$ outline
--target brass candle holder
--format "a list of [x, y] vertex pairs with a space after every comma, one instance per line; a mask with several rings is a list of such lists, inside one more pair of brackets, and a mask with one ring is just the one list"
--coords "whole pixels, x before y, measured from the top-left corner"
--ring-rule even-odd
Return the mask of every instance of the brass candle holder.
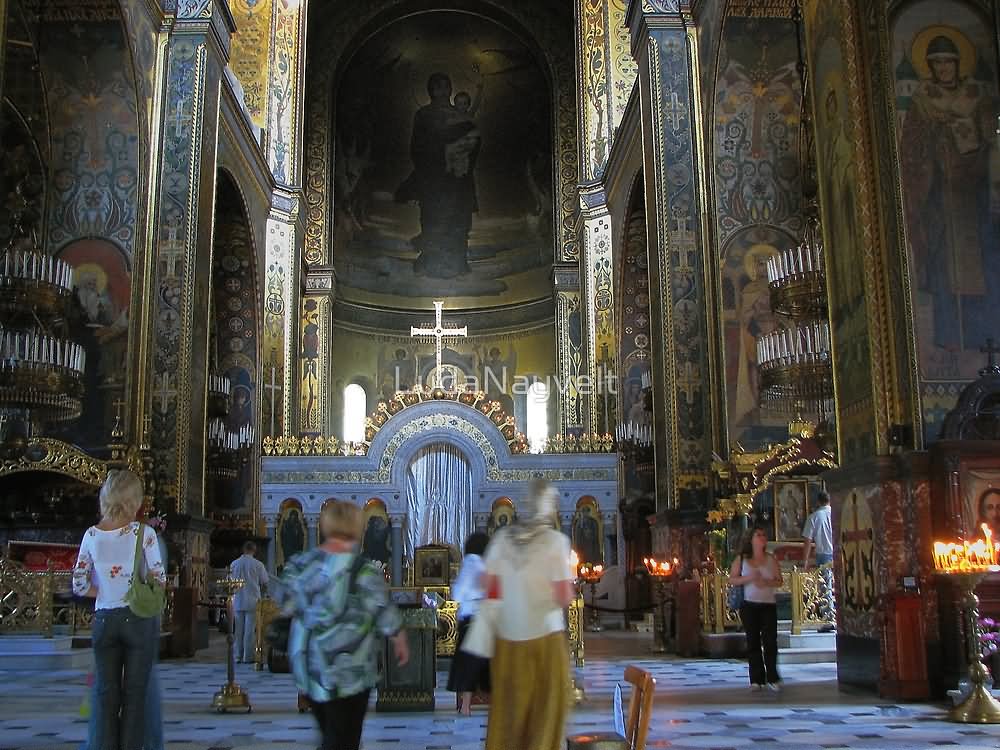
[[990, 689], [992, 681], [988, 670], [981, 657], [981, 636], [979, 624], [979, 600], [974, 590], [986, 573], [1000, 572], [1000, 544], [993, 541], [989, 527], [983, 523], [984, 538], [972, 541], [961, 540], [956, 543], [934, 542], [934, 560], [937, 573], [955, 580], [963, 592], [960, 604], [964, 618], [965, 646], [969, 663], [968, 671], [971, 688], [962, 701], [949, 710], [947, 717], [949, 721], [961, 723], [1000, 724], [1000, 703], [992, 696]]
[[234, 596], [244, 585], [244, 579], [228, 577], [217, 582], [218, 588], [227, 595], [227, 612], [229, 623], [226, 637], [227, 645], [227, 683], [213, 696], [212, 705], [220, 714], [232, 709], [244, 709], [249, 713], [252, 709], [248, 695], [235, 681], [235, 665], [233, 648], [235, 639], [234, 635], [235, 621]]
[[667, 645], [668, 639], [667, 628], [666, 605], [669, 598], [668, 593], [668, 586], [671, 582], [677, 563], [676, 557], [673, 561], [662, 561], [650, 557], [643, 560], [643, 561], [654, 583], [654, 589], [658, 606], [658, 618], [654, 617], [654, 641], [652, 649], [653, 653], [666, 653], [668, 649]]
[[578, 577], [585, 583], [589, 584], [591, 595], [591, 607], [587, 630], [591, 632], [601, 632], [602, 629], [600, 624], [598, 612], [596, 608], [596, 587], [604, 575], [604, 568], [603, 564], [583, 563], [578, 566]]

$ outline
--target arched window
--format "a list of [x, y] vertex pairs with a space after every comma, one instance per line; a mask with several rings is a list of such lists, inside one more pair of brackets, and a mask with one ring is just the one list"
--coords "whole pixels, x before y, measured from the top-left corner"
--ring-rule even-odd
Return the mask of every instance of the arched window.
[[345, 442], [363, 442], [365, 435], [365, 424], [367, 413], [367, 395], [363, 387], [357, 384], [349, 384], [344, 390], [343, 429], [343, 438]]
[[526, 403], [526, 422], [527, 426], [526, 435], [531, 452], [539, 453], [543, 451], [548, 437], [548, 393], [547, 386], [544, 382], [539, 380], [531, 384], [528, 389]]

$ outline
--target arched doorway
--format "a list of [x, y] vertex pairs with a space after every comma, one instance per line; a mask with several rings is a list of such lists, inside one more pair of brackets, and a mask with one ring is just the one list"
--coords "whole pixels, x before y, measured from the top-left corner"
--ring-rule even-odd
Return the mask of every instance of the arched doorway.
[[465, 539], [473, 529], [474, 475], [471, 463], [461, 449], [451, 443], [435, 442], [418, 449], [407, 463], [405, 475], [406, 504], [409, 522], [405, 553], [412, 559], [413, 548], [427, 544], [439, 544], [454, 545], [460, 549]]

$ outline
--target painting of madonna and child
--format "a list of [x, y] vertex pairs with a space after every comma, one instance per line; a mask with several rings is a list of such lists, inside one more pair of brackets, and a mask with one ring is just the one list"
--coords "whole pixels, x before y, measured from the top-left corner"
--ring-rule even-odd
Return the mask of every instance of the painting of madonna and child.
[[552, 144], [550, 88], [536, 55], [508, 30], [481, 16], [450, 11], [414, 14], [386, 26], [366, 41], [347, 63], [335, 100], [333, 241], [339, 286], [348, 300], [408, 309], [424, 309], [429, 299], [447, 297], [462, 306], [491, 307], [537, 300], [552, 294], [548, 277], [553, 255]]

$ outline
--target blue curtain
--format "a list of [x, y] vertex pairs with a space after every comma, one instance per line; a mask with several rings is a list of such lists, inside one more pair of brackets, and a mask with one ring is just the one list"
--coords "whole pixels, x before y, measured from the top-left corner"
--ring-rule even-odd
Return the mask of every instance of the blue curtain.
[[428, 544], [452, 544], [461, 551], [466, 537], [473, 531], [473, 477], [468, 460], [458, 448], [444, 443], [435, 443], [420, 450], [412, 459], [407, 469], [406, 488], [408, 523], [405, 554], [412, 561], [414, 548]]

